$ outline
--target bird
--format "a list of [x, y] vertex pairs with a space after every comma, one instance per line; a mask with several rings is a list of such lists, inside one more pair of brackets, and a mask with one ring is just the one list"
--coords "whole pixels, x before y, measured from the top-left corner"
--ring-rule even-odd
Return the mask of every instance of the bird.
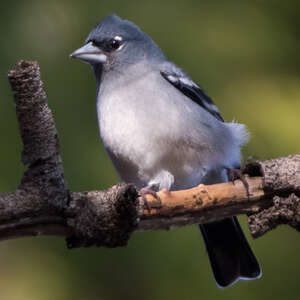
[[[150, 36], [144, 32], [134, 23], [112, 14], [101, 20], [89, 34], [83, 46], [69, 55], [86, 63], [92, 67], [96, 80], [96, 106], [100, 136], [105, 149], [122, 181], [135, 184], [144, 196], [149, 193], [157, 197], [156, 192], [163, 189], [172, 190], [188, 189], [200, 184], [212, 184], [229, 181], [229, 171], [238, 170], [241, 164], [241, 147], [247, 143], [249, 135], [245, 125], [234, 122], [225, 122], [218, 109], [212, 100], [201, 87], [194, 82], [182, 69], [167, 59], [163, 52]], [[261, 275], [261, 268], [246, 239], [236, 216], [213, 222], [199, 225], [203, 237], [213, 273], [218, 287], [225, 288], [241, 280], [258, 279]]]

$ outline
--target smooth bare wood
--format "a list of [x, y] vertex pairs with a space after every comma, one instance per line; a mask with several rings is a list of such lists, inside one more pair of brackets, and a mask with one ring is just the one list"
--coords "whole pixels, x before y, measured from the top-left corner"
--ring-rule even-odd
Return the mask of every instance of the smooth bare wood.
[[[205, 223], [240, 214], [253, 213], [257, 212], [271, 202], [270, 200], [265, 200], [266, 196], [263, 187], [263, 177], [246, 177], [249, 187], [249, 197], [247, 194], [245, 187], [241, 181], [239, 180], [234, 183], [223, 183], [211, 185], [205, 185], [201, 184], [194, 188], [186, 190], [176, 191], [171, 191], [163, 190], [158, 192], [159, 200], [150, 195], [147, 195], [147, 201], [148, 205], [145, 208], [138, 227], [141, 230], [166, 229], [175, 226], [181, 226], [191, 224]], [[151, 208], [150, 212], [147, 207]]]

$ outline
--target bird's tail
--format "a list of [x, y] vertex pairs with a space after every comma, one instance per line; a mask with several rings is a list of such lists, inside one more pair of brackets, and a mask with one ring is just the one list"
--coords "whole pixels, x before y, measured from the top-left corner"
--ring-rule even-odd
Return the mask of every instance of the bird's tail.
[[258, 279], [261, 275], [261, 269], [244, 235], [236, 217], [232, 217], [216, 222], [199, 225], [203, 236], [213, 272], [215, 278], [218, 286], [223, 288], [233, 284], [240, 279], [245, 280]]

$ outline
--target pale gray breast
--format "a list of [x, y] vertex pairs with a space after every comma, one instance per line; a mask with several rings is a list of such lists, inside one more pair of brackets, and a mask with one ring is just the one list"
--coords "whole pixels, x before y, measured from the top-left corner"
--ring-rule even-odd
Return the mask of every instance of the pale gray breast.
[[160, 170], [165, 169], [172, 173], [178, 183], [185, 186], [192, 182], [199, 183], [207, 171], [220, 165], [225, 158], [224, 145], [230, 143], [231, 134], [223, 123], [218, 122], [198, 105], [188, 99], [161, 77], [158, 72], [146, 72], [141, 76], [134, 78], [126, 77], [126, 82], [122, 81], [122, 77], [118, 80], [104, 82], [101, 87], [97, 104], [100, 133], [104, 144], [120, 175], [125, 181], [146, 182]]

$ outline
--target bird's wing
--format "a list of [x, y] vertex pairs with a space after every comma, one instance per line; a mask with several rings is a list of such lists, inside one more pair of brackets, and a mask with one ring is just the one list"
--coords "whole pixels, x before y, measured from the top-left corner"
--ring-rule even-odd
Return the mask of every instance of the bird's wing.
[[195, 83], [189, 78], [187, 74], [185, 74], [182, 70], [172, 63], [168, 62], [161, 68], [160, 72], [164, 79], [165, 79], [186, 96], [199, 105], [213, 116], [220, 121], [225, 122], [221, 115], [218, 109], [214, 104], [211, 98]]

